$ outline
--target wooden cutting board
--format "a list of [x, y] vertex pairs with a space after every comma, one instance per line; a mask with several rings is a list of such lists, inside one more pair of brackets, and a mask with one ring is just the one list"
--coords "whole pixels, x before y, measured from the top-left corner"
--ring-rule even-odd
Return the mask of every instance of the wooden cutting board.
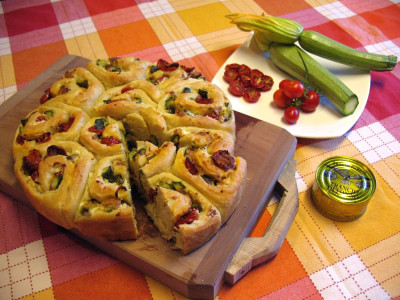
[[[240, 113], [236, 112], [237, 136], [235, 155], [244, 157], [248, 164], [248, 173], [245, 188], [240, 203], [231, 217], [209, 242], [197, 250], [183, 257], [178, 251], [170, 249], [166, 241], [162, 239], [143, 211], [140, 203], [137, 204], [140, 236], [137, 241], [109, 242], [75, 233], [115, 257], [189, 298], [213, 299], [217, 294], [223, 282], [223, 275], [232, 257], [243, 239], [250, 233], [253, 228], [271, 196], [278, 176], [289, 159], [293, 157], [297, 141], [295, 137], [283, 129]], [[40, 98], [44, 92], [54, 81], [59, 80], [66, 71], [78, 66], [85, 66], [89, 60], [78, 56], [66, 55], [33, 80], [0, 106], [0, 146], [2, 150], [0, 174], [0, 190], [16, 199], [28, 203], [13, 172], [12, 141], [17, 127], [21, 119], [38, 106]]]

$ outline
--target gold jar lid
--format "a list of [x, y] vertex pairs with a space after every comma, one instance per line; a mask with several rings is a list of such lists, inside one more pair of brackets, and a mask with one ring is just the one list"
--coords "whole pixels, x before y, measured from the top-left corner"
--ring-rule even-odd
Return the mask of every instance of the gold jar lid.
[[315, 181], [312, 188], [312, 201], [316, 208], [324, 215], [332, 220], [341, 221], [349, 221], [359, 218], [365, 211], [370, 199], [374, 193], [376, 188], [376, 180], [374, 175], [370, 169], [363, 163], [353, 158], [342, 156], [334, 156], [323, 161], [317, 168], [316, 173]]

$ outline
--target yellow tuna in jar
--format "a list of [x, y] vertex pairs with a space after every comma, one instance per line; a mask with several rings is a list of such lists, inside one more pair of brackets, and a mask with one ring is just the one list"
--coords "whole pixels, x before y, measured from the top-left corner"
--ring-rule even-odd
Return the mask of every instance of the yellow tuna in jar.
[[376, 187], [376, 180], [374, 175], [370, 169], [363, 163], [353, 158], [342, 156], [334, 156], [323, 161], [317, 168], [315, 181], [312, 188], [312, 201], [314, 205], [322, 214], [331, 219], [337, 221], [352, 221], [363, 215], [371, 198], [375, 191]]

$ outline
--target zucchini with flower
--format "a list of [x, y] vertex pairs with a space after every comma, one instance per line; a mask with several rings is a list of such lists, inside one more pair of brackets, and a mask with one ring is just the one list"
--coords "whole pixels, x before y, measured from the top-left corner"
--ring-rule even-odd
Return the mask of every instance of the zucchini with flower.
[[225, 16], [230, 19], [233, 24], [236, 24], [239, 29], [243, 31], [254, 31], [258, 37], [257, 37], [256, 41], [263, 45], [267, 46], [269, 42], [273, 42], [285, 44], [293, 44], [298, 40], [303, 30], [303, 26], [297, 22], [289, 19], [262, 14], [261, 16], [251, 14], [235, 13]]

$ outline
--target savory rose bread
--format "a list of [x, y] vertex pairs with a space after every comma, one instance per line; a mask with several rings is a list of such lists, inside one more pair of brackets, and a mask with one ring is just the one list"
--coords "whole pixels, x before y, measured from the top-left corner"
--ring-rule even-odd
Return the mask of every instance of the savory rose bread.
[[79, 67], [65, 72], [64, 77], [56, 82], [47, 90], [40, 100], [40, 104], [49, 103], [60, 102], [83, 109], [86, 113], [91, 114], [91, 110], [93, 109], [93, 104], [104, 90], [103, 84], [90, 72], [84, 68]]
[[84, 111], [79, 108], [67, 105], [62, 103], [55, 102], [53, 103], [47, 103], [38, 107], [37, 109], [33, 111], [25, 118], [21, 120], [21, 124], [17, 130], [13, 145], [13, 153], [16, 154], [23, 148], [29, 147], [50, 141], [78, 141], [80, 136], [80, 130], [88, 120], [89, 116]]
[[234, 115], [231, 103], [219, 87], [209, 82], [198, 79], [186, 79], [188, 80], [179, 81], [168, 86], [163, 96], [158, 104], [158, 108], [163, 114], [169, 129], [182, 126], [193, 126], [202, 128], [217, 129], [228, 131], [231, 135], [235, 135], [235, 126]]
[[201, 73], [175, 62], [169, 63], [161, 59], [154, 64], [131, 57], [100, 59], [88, 63], [87, 68], [79, 67], [68, 71], [46, 91], [37, 107], [23, 119], [17, 129], [13, 143], [14, 171], [27, 197], [37, 211], [50, 220], [67, 229], [74, 228], [83, 234], [111, 240], [136, 239], [141, 233], [137, 224], [135, 202], [143, 205], [149, 219], [172, 248], [179, 249], [184, 255], [195, 250], [213, 237], [236, 209], [246, 180], [247, 164], [243, 158], [235, 156], [235, 119], [231, 103], [219, 88], [202, 77]]
[[118, 154], [126, 154], [127, 150], [124, 127], [122, 123], [113, 119], [110, 117], [94, 117], [87, 122], [82, 128], [80, 134], [80, 143], [95, 155], [97, 159], [107, 156], [110, 156]]
[[28, 199], [38, 212], [50, 220], [61, 226], [68, 228], [74, 227], [74, 216], [87, 183], [88, 176], [92, 166], [96, 161], [93, 155], [81, 145], [75, 142], [65, 141], [56, 141], [32, 146], [14, 154], [16, 158], [15, 161], [15, 172], [18, 179], [21, 184]]
[[113, 58], [103, 59], [98, 59], [95, 61], [88, 62], [87, 69], [91, 72], [102, 82], [107, 89], [113, 87], [121, 85], [135, 80], [144, 79], [147, 77], [147, 67], [151, 65], [151, 62], [146, 61], [142, 60], [132, 57], [124, 57], [120, 58], [114, 57]]

